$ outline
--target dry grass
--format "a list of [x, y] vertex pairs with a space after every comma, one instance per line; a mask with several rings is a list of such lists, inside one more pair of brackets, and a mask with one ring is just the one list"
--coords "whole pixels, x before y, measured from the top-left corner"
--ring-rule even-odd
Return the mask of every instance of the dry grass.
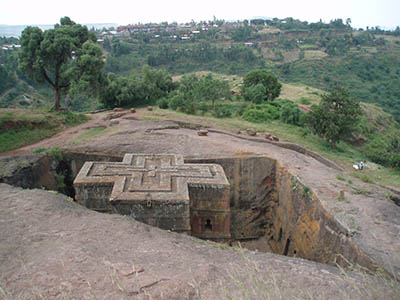
[[400, 41], [400, 37], [396, 36], [382, 35], [376, 35], [376, 38], [384, 38], [384, 39], [392, 42], [399, 41]]
[[43, 122], [47, 119], [50, 118], [54, 118], [53, 114], [49, 112], [42, 110], [37, 110], [31, 109], [33, 110], [21, 109], [14, 109], [6, 108], [4, 109], [0, 109], [0, 126], [2, 121], [9, 120], [20, 120], [32, 122]]
[[324, 94], [325, 92], [319, 89], [305, 86], [306, 85], [298, 84], [283, 84], [282, 86], [281, 93], [279, 98], [286, 99], [293, 101], [297, 103], [301, 103], [301, 98], [305, 98], [309, 100], [312, 104], [318, 104], [320, 101], [320, 95]]
[[284, 57], [284, 63], [291, 62], [295, 61], [299, 59], [300, 51], [301, 50], [295, 49], [294, 50], [285, 52], [283, 53]]
[[89, 140], [95, 136], [102, 135], [111, 132], [111, 131], [112, 130], [100, 127], [98, 128], [93, 128], [83, 133], [71, 141], [70, 144], [77, 144], [88, 141]]
[[275, 27], [265, 27], [267, 28], [263, 28], [263, 29], [258, 31], [258, 33], [263, 34], [268, 34], [272, 33], [281, 32], [281, 30], [279, 28]]
[[230, 82], [234, 82], [238, 80], [241, 80], [241, 77], [237, 75], [229, 75], [211, 72], [212, 71], [196, 71], [198, 72], [188, 73], [187, 73], [183, 75], [177, 75], [172, 77], [173, 81], [178, 81], [185, 75], [195, 74], [197, 76], [204, 76], [210, 74], [212, 74], [214, 78], [226, 80]]
[[[266, 270], [267, 266], [251, 258], [250, 252], [240, 247], [228, 247], [227, 251], [237, 251], [241, 258], [239, 262], [233, 263], [218, 277], [207, 283], [194, 280], [187, 283], [193, 290], [190, 299], [204, 300], [209, 298], [203, 295], [211, 293], [213, 299], [228, 300], [251, 300], [255, 299], [266, 300], [320, 300], [327, 299], [370, 300], [398, 300], [400, 293], [400, 284], [397, 278], [390, 278], [381, 273], [369, 274], [362, 269], [356, 266], [349, 265], [349, 269], [338, 268], [338, 272], [317, 269], [307, 274], [306, 278], [292, 283], [290, 274], [286, 274], [280, 270]], [[4, 285], [0, 284], [0, 300], [28, 300], [61, 299], [66, 300], [81, 299], [92, 300], [109, 299], [100, 294], [110, 295], [110, 290], [99, 291], [99, 286], [94, 287], [90, 281], [90, 278], [86, 278], [87, 287], [80, 286], [79, 291], [75, 290], [72, 282], [62, 276], [59, 286], [52, 287], [57, 296], [48, 296], [48, 292], [42, 287], [34, 285], [26, 289], [17, 297], [7, 289]], [[140, 286], [139, 279], [143, 270], [137, 269], [133, 263], [131, 271], [135, 278], [127, 284], [123, 277], [109, 261], [103, 261], [108, 270], [104, 276], [110, 281], [105, 288], [111, 289], [114, 296], [120, 300], [137, 299], [149, 300], [154, 299], [151, 294], [151, 287], [155, 284], [149, 284], [145, 286]], [[169, 299], [161, 294], [157, 299], [165, 300]], [[302, 265], [297, 265], [300, 269], [296, 272], [301, 272]], [[163, 281], [155, 278], [154, 283]], [[316, 276], [314, 281], [311, 276]], [[323, 286], [323, 289], [315, 289]]]
[[263, 47], [262, 49], [261, 47], [261, 52], [266, 62], [269, 62], [269, 60], [277, 58], [276, 57], [274, 53], [273, 53], [272, 49]]
[[306, 50], [304, 53], [304, 59], [309, 60], [313, 60], [322, 59], [328, 56], [328, 54], [320, 50]]
[[[290, 279], [290, 275], [280, 274], [274, 270], [266, 272], [265, 267], [261, 265], [247, 255], [245, 250], [241, 248], [233, 249], [241, 253], [242, 263], [232, 264], [229, 270], [225, 273], [225, 277], [216, 281], [210, 289], [215, 293], [215, 298], [223, 300], [230, 300], [234, 299], [241, 300], [265, 299], [272, 300], [297, 300], [346, 299], [351, 300], [355, 299], [360, 300], [397, 300], [400, 293], [400, 284], [396, 278], [389, 278], [380, 272], [372, 275], [367, 273], [362, 268], [355, 268], [349, 270], [338, 267], [340, 274], [340, 278], [332, 271], [332, 278], [337, 277], [334, 281], [330, 280], [325, 282], [321, 277], [330, 271], [323, 270], [319, 275], [319, 271], [314, 271], [316, 276], [315, 280], [317, 284], [307, 282], [310, 278], [293, 283]], [[206, 298], [202, 296], [203, 292], [199, 283], [192, 282], [191, 285], [195, 292], [195, 299], [201, 300]], [[316, 289], [319, 285], [324, 286], [324, 289]], [[325, 278], [329, 279], [330, 275]]]
[[376, 47], [364, 46], [362, 47], [361, 48], [361, 49], [367, 52], [368, 53], [369, 53], [373, 54], [378, 53], [378, 49]]
[[300, 44], [299, 46], [300, 48], [305, 50], [309, 49], [310, 50], [314, 50], [319, 49], [317, 48], [319, 47], [314, 44]]
[[[297, 83], [292, 84], [282, 83], [281, 93], [279, 98], [283, 99], [287, 99], [293, 101], [297, 103], [301, 103], [301, 98], [307, 98], [311, 103], [309, 104], [318, 104], [320, 100], [320, 95], [325, 94], [325, 91], [315, 88], [307, 86], [303, 84]], [[193, 72], [198, 76], [203, 76], [208, 74], [212, 74], [214, 78], [222, 79], [228, 81], [233, 91], [240, 92], [240, 86], [243, 81], [243, 77], [236, 75], [229, 75], [216, 73], [208, 71], [200, 71], [198, 72]], [[299, 54], [297, 50], [290, 52], [286, 52], [285, 55], [287, 54], [289, 59], [297, 59]], [[173, 76], [173, 80], [176, 81], [180, 79], [182, 75]], [[270, 51], [267, 49], [263, 49], [263, 51]], [[292, 56], [291, 58], [288, 56]]]

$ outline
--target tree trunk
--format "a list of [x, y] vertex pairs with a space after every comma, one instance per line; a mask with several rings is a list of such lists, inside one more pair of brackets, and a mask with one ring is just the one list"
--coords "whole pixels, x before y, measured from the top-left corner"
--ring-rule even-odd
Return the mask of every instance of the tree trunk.
[[331, 142], [331, 149], [335, 149], [336, 147], [336, 140], [332, 140], [332, 138], [330, 142]]
[[59, 111], [60, 109], [60, 103], [61, 97], [60, 90], [61, 92], [60, 83], [60, 78], [61, 62], [58, 62], [56, 66], [55, 73], [55, 80], [54, 84], [55, 98], [54, 109], [55, 111]]
[[59, 89], [54, 89], [55, 98], [54, 109], [55, 111], [59, 111], [60, 109], [60, 102], [61, 98], [60, 91]]

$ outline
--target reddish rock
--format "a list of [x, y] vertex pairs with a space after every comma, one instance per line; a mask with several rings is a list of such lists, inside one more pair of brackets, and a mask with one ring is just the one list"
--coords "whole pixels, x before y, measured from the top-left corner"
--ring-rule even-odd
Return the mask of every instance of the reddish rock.
[[117, 120], [112, 120], [109, 125], [112, 126], [118, 125], [119, 123], [119, 121]]
[[204, 129], [197, 131], [197, 134], [200, 136], [207, 136], [208, 134], [208, 130], [207, 129]]
[[254, 129], [249, 128], [247, 129], [246, 130], [246, 131], [249, 136], [256, 136], [257, 133], [256, 132]]

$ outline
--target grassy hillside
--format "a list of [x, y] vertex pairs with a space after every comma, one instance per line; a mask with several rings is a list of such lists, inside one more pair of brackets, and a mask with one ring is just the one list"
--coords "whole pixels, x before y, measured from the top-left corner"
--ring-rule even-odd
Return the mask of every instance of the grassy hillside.
[[277, 71], [285, 82], [297, 82], [306, 84], [323, 89], [328, 89], [335, 84], [339, 84], [345, 87], [351, 91], [352, 95], [365, 102], [378, 104], [393, 115], [400, 122], [400, 51], [369, 53], [363, 53], [358, 51], [343, 57], [327, 57], [323, 59], [316, 59], [312, 60], [304, 59], [289, 65], [277, 67]]
[[51, 112], [43, 110], [8, 109], [0, 109], [0, 152], [4, 152], [34, 143], [40, 140], [51, 136], [67, 127], [77, 125], [84, 122], [89, 118], [84, 115], [68, 112]]
[[[143, 24], [129, 31], [122, 31], [120, 36], [98, 31], [98, 37], [105, 41], [101, 43], [106, 60], [105, 72], [112, 72], [118, 75], [126, 75], [139, 72], [144, 65], [165, 69], [174, 75], [179, 75], [191, 72], [208, 71], [232, 75], [242, 75], [254, 68], [268, 68], [274, 71], [283, 82], [305, 84], [311, 87], [327, 90], [337, 83], [348, 88], [352, 94], [364, 102], [377, 104], [400, 121], [400, 33], [383, 31], [377, 28], [366, 31], [353, 29], [339, 18], [328, 23], [308, 23], [290, 18], [268, 20], [252, 20], [250, 24], [245, 22], [236, 22], [228, 23], [221, 20], [205, 23], [193, 23], [182, 26], [159, 24]], [[39, 88], [17, 72], [16, 50], [0, 52], [1, 74], [4, 84], [0, 88], [0, 107], [32, 107], [51, 106], [53, 97], [52, 92], [47, 86]], [[100, 104], [97, 99], [78, 96], [74, 98], [68, 98], [64, 105], [75, 111], [85, 111], [98, 108]], [[11, 42], [5, 39], [0, 39], [0, 44]]]
[[[235, 75], [243, 75], [253, 68], [268, 68], [274, 71], [283, 82], [290, 83], [300, 83], [328, 91], [334, 84], [339, 84], [349, 89], [352, 94], [364, 102], [377, 104], [393, 115], [400, 122], [400, 35], [393, 32], [383, 32], [378, 30], [360, 31], [354, 30], [340, 20], [335, 20], [328, 24], [320, 23], [309, 24], [288, 18], [267, 23], [256, 19], [251, 26], [240, 23], [223, 24], [219, 27], [202, 31], [203, 26], [193, 25], [185, 30], [170, 33], [160, 32], [147, 33], [143, 32], [131, 32], [129, 36], [109, 39], [108, 46], [104, 48], [107, 55], [106, 70], [123, 75], [138, 71], [145, 64], [158, 68], [163, 68], [174, 74], [183, 74], [191, 72], [206, 71]], [[125, 51], [118, 51], [113, 46], [118, 41], [121, 46]], [[190, 33], [195, 30], [200, 31], [199, 35]], [[179, 40], [183, 35], [190, 40]]]

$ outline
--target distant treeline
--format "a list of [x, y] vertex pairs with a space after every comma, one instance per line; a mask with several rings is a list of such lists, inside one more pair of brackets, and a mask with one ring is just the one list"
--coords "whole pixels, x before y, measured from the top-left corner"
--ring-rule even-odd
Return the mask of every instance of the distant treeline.
[[[320, 22], [310, 23], [291, 18], [281, 19], [276, 18], [271, 20], [255, 19], [232, 23], [219, 20], [206, 23], [191, 23], [179, 32], [155, 31], [134, 31], [118, 35], [111, 33], [104, 28], [96, 31], [102, 44], [106, 61], [104, 73], [114, 73], [117, 77], [139, 73], [145, 65], [166, 70], [172, 74], [184, 74], [190, 72], [207, 70], [221, 73], [243, 75], [255, 68], [266, 68], [274, 71], [283, 82], [299, 82], [327, 90], [336, 84], [342, 85], [362, 101], [376, 103], [392, 114], [400, 122], [400, 38], [400, 31], [399, 27], [391, 31], [383, 30], [378, 27], [371, 27], [364, 30], [354, 30], [351, 26], [351, 20], [336, 19], [326, 23]], [[28, 82], [17, 70], [17, 50], [0, 50], [0, 94], [18, 85], [18, 82]], [[0, 97], [0, 106], [7, 106], [15, 94]], [[16, 39], [6, 39], [2, 38], [0, 45], [18, 43]], [[25, 91], [27, 85], [20, 85], [20, 90]]]

